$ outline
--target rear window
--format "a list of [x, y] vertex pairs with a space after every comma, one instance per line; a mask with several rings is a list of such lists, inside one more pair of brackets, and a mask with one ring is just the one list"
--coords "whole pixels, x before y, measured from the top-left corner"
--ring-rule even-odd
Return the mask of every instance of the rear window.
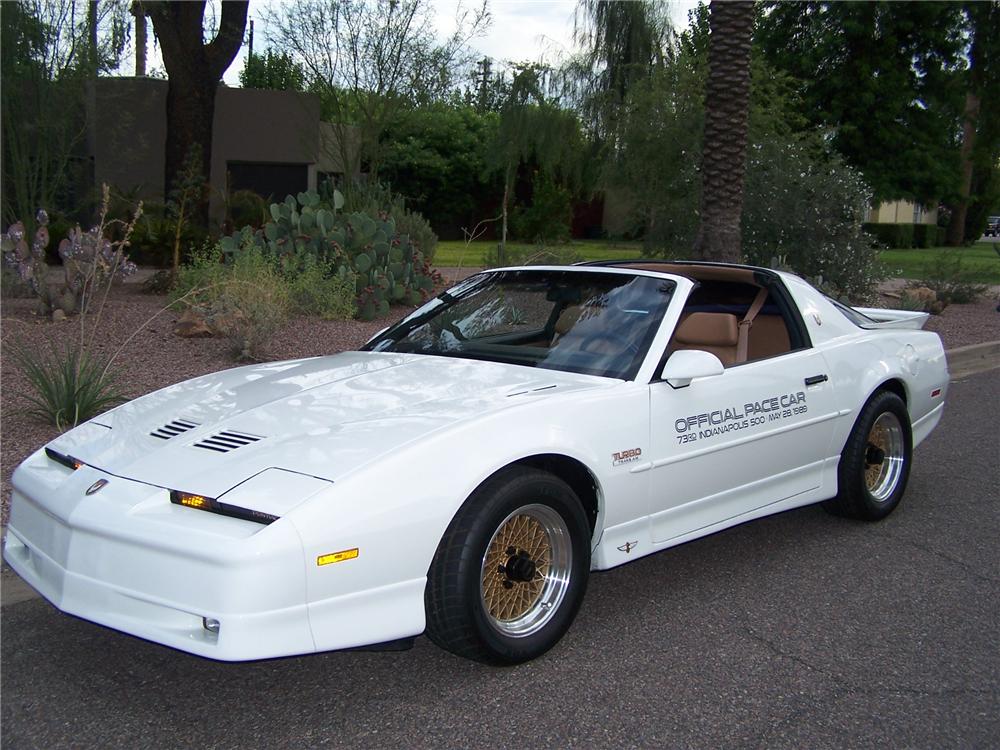
[[848, 306], [832, 298], [828, 297], [826, 299], [846, 317], [850, 321], [858, 327], [865, 328], [877, 324], [877, 321], [851, 307]]

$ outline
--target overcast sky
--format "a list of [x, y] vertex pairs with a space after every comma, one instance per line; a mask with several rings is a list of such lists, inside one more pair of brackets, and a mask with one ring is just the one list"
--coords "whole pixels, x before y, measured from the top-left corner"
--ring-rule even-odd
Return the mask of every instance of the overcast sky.
[[[489, 5], [492, 23], [486, 35], [472, 41], [471, 45], [485, 55], [498, 60], [538, 61], [542, 58], [549, 62], [572, 51], [573, 15], [578, 4], [577, 0], [490, 0]], [[436, 9], [437, 25], [444, 37], [455, 29], [454, 18], [460, 0], [430, 0]], [[675, 28], [680, 29], [687, 27], [687, 11], [697, 6], [697, 0], [673, 0], [668, 3]]]

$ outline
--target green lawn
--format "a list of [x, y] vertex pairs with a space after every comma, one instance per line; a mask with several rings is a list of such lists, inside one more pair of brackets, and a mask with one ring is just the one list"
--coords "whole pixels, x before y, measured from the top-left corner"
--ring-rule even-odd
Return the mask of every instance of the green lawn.
[[[954, 269], [956, 257], [965, 281], [1000, 285], [1000, 257], [994, 249], [998, 244], [979, 242], [970, 247], [958, 248], [939, 247], [924, 249], [884, 250], [881, 257], [891, 276], [912, 279], [923, 279], [933, 275], [934, 266], [940, 265], [946, 269]], [[485, 255], [497, 245], [491, 241], [478, 241], [467, 245], [461, 241], [440, 241], [434, 259], [435, 266], [479, 268], [483, 266]], [[601, 260], [608, 259], [625, 260], [642, 257], [642, 245], [637, 242], [614, 242], [602, 240], [577, 240], [565, 245], [557, 245], [553, 247], [573, 249], [584, 260]], [[532, 250], [534, 245], [522, 243], [508, 243], [509, 249]]]
[[[483, 267], [485, 255], [491, 250], [495, 248], [497, 243], [490, 241], [478, 241], [467, 245], [461, 241], [442, 241], [438, 243], [433, 265], [444, 267]], [[564, 245], [554, 245], [553, 249], [571, 249], [581, 256], [582, 260], [600, 260], [609, 259], [624, 260], [642, 257], [642, 243], [624, 242], [614, 242], [602, 240], [577, 240]], [[536, 248], [534, 244], [509, 242], [507, 247], [516, 250], [530, 250]]]
[[891, 276], [917, 280], [932, 277], [936, 266], [940, 266], [947, 272], [959, 267], [965, 281], [1000, 285], [1000, 257], [994, 249], [1000, 244], [980, 242], [968, 247], [957, 248], [941, 247], [922, 249], [900, 249], [883, 251], [881, 257]]

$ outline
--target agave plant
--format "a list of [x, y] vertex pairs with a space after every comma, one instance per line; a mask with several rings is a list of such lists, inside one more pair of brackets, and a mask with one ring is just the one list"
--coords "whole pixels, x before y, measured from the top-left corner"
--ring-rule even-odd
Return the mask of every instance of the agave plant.
[[12, 343], [11, 354], [29, 381], [31, 392], [23, 396], [29, 403], [27, 413], [43, 421], [53, 424], [61, 431], [72, 427], [125, 400], [106, 359], [94, 355], [76, 342], [59, 345], [52, 344], [45, 348], [30, 348], [22, 343]]

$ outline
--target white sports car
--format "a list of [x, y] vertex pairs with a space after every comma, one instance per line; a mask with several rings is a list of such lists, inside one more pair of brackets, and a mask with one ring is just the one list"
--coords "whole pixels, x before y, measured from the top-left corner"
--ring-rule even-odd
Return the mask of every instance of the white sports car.
[[16, 471], [5, 558], [22, 577], [60, 610], [178, 649], [220, 660], [246, 660], [354, 647], [399, 645], [422, 633], [455, 654], [494, 663], [517, 663], [543, 654], [565, 634], [582, 602], [590, 570], [606, 569], [755, 518], [820, 501], [833, 512], [868, 520], [882, 519], [900, 503], [913, 450], [940, 421], [949, 377], [939, 336], [922, 330], [923, 313], [843, 307], [793, 275], [745, 266], [637, 261], [558, 267], [511, 268], [479, 273], [447, 290], [352, 353], [237, 368], [174, 385], [120, 406], [64, 434], [26, 460]]

